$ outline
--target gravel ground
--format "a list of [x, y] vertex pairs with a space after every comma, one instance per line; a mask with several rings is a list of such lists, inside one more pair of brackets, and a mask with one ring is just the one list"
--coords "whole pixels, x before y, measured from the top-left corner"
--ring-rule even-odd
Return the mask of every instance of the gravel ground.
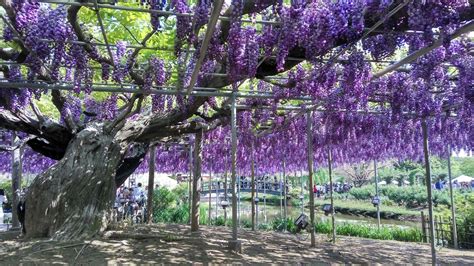
[[[336, 244], [330, 243], [327, 235], [317, 235], [316, 248], [309, 248], [309, 241], [299, 241], [294, 235], [264, 231], [254, 232], [242, 229], [238, 232], [243, 245], [243, 254], [238, 254], [227, 249], [227, 241], [231, 236], [231, 228], [201, 226], [201, 231], [192, 234], [188, 225], [164, 225], [140, 225], [116, 229], [105, 233], [102, 237], [91, 240], [70, 242], [59, 242], [47, 240], [38, 240], [26, 241], [19, 239], [8, 240], [6, 233], [0, 233], [0, 265], [10, 265], [15, 264], [32, 265], [50, 263], [93, 265], [137, 264], [174, 263], [184, 264], [191, 263], [206, 264], [210, 263], [225, 264], [232, 263], [257, 264], [431, 264], [430, 245], [393, 241], [383, 241], [349, 237], [338, 237]], [[438, 252], [438, 262], [442, 264], [457, 264], [474, 265], [474, 251], [462, 251], [442, 248]]]

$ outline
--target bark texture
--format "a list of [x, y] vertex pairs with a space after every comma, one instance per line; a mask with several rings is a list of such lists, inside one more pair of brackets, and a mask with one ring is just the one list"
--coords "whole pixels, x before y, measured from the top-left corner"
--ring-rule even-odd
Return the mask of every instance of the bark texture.
[[28, 238], [49, 237], [60, 240], [80, 239], [93, 236], [105, 229], [108, 221], [108, 215], [115, 193], [115, 180], [116, 170], [122, 158], [121, 146], [110, 136], [104, 133], [100, 124], [95, 124], [79, 132], [69, 145], [63, 159], [35, 179], [28, 192], [26, 200], [26, 216], [25, 221]]

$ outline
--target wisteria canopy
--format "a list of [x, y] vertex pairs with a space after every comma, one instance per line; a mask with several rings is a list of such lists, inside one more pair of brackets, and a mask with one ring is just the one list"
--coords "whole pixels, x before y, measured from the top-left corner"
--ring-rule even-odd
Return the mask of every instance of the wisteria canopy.
[[[128, 175], [141, 164], [150, 143], [167, 142], [189, 133], [205, 130], [204, 171], [224, 172], [229, 166], [229, 95], [236, 92], [247, 97], [238, 97], [238, 170], [244, 174], [250, 171], [249, 159], [253, 156], [261, 173], [280, 172], [284, 160], [288, 171], [305, 170], [306, 124], [303, 114], [313, 110], [314, 160], [319, 165], [326, 163], [327, 150], [331, 149], [336, 163], [388, 158], [392, 157], [418, 159], [422, 156], [420, 119], [428, 120], [432, 153], [445, 155], [447, 143], [455, 149], [471, 150], [474, 144], [473, 109], [474, 98], [473, 77], [473, 48], [472, 34], [474, 9], [468, 0], [436, 0], [410, 1], [370, 0], [346, 1], [319, 0], [309, 1], [233, 0], [229, 2], [215, 1], [154, 0], [137, 2], [124, 1], [100, 2], [90, 1], [2, 0], [3, 39], [1, 43], [0, 124], [3, 144], [11, 145], [11, 131], [29, 145], [24, 156], [25, 171], [42, 172], [64, 157], [70, 142], [83, 130], [99, 125], [105, 134], [114, 138], [121, 147], [117, 154], [121, 159], [117, 166]], [[188, 149], [178, 145], [160, 144], [157, 151], [157, 170], [167, 172], [188, 171]], [[5, 152], [1, 154], [1, 171], [10, 172], [10, 154]], [[413, 58], [397, 69], [395, 61], [415, 54]], [[197, 92], [223, 93], [225, 97], [199, 96]]]

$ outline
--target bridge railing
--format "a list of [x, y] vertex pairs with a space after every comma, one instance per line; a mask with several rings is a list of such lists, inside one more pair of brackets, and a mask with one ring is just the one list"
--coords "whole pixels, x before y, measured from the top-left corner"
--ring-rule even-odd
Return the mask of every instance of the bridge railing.
[[[269, 192], [280, 192], [280, 190], [283, 194], [283, 183], [277, 182], [270, 182], [256, 181], [256, 188], [259, 192], [263, 192], [265, 190]], [[202, 185], [202, 192], [208, 192], [210, 187], [212, 192], [212, 190], [224, 190], [225, 188], [225, 183], [220, 181], [216, 181], [209, 184], [209, 182], [204, 182]], [[237, 188], [239, 188], [243, 190], [251, 189], [251, 182], [248, 180], [241, 180], [243, 181], [237, 183]], [[232, 187], [230, 182], [228, 182], [227, 187], [230, 193]], [[289, 188], [288, 184], [286, 187], [288, 193]]]

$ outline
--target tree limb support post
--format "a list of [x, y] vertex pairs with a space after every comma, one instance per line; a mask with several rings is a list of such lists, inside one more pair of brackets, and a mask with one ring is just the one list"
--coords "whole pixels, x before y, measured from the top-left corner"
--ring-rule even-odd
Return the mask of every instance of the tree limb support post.
[[254, 140], [252, 140], [251, 145], [251, 191], [251, 205], [252, 209], [251, 213], [252, 231], [255, 231], [255, 219], [256, 215], [255, 208], [255, 171], [254, 152]]
[[377, 215], [377, 228], [380, 229], [380, 207], [381, 201], [379, 197], [378, 184], [377, 164], [376, 160], [375, 159], [374, 162], [374, 168], [375, 186], [375, 194], [379, 201], [376, 207]]
[[237, 208], [236, 178], [236, 162], [237, 156], [236, 158], [237, 144], [237, 130], [236, 126], [237, 121], [236, 102], [236, 97], [234, 92], [231, 97], [231, 173], [232, 195], [232, 238], [229, 242], [229, 247], [233, 250], [239, 253], [242, 253], [241, 243], [238, 239]]
[[202, 171], [201, 167], [202, 163], [202, 139], [203, 133], [200, 129], [195, 135], [193, 169], [192, 195], [192, 214], [191, 227], [191, 231], [194, 232], [199, 230], [200, 203], [200, 199]]
[[429, 225], [430, 243], [431, 249], [432, 265], [435, 266], [436, 264], [436, 260], [435, 235], [434, 226], [433, 207], [432, 194], [431, 177], [431, 173], [429, 157], [429, 150], [428, 129], [427, 125], [426, 118], [422, 118], [421, 122], [423, 138], [423, 145], [425, 165], [425, 181], [427, 189], [428, 198], [429, 216]]
[[329, 147], [328, 152], [328, 168], [329, 172], [330, 188], [330, 193], [331, 211], [332, 231], [332, 241], [334, 244], [336, 240], [336, 236], [335, 217], [335, 211], [333, 195], [333, 187], [332, 168], [332, 156], [331, 147]]
[[447, 150], [448, 154], [447, 158], [448, 166], [449, 189], [450, 194], [451, 212], [452, 233], [452, 237], [455, 250], [456, 249], [458, 248], [457, 233], [456, 215], [455, 210], [455, 204], [454, 200], [452, 183], [451, 162], [451, 146], [448, 144]]
[[[22, 170], [22, 161], [21, 157], [22, 153], [22, 148], [21, 146], [11, 152], [12, 156], [12, 200], [12, 228], [19, 228], [20, 226], [17, 210], [17, 206], [19, 202], [19, 193], [17, 193], [21, 190]], [[17, 138], [14, 132], [12, 135], [12, 140], [11, 144], [13, 148], [13, 146], [17, 145]]]
[[310, 221], [311, 241], [311, 247], [315, 247], [315, 228], [314, 230], [315, 222], [314, 197], [313, 188], [313, 138], [312, 129], [313, 125], [312, 120], [312, 112], [308, 110], [307, 115], [307, 148], [308, 164], [309, 194]]
[[146, 220], [148, 224], [152, 223], [153, 214], [152, 216], [153, 208], [153, 200], [154, 188], [155, 168], [156, 148], [155, 144], [150, 147], [149, 156], [149, 175], [148, 184], [147, 201], [147, 205]]

